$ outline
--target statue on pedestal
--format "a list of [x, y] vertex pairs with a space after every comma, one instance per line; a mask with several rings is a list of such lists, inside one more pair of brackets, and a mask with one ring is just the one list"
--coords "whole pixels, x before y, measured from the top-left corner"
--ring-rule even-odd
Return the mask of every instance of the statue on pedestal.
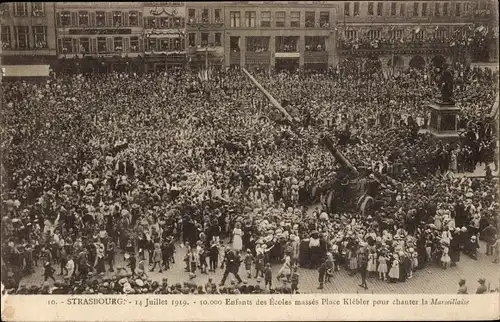
[[450, 104], [454, 104], [453, 96], [454, 78], [453, 73], [449, 70], [447, 65], [443, 65], [443, 70], [441, 74], [438, 83], [439, 88], [440, 86], [441, 94], [441, 102], [444, 103]]

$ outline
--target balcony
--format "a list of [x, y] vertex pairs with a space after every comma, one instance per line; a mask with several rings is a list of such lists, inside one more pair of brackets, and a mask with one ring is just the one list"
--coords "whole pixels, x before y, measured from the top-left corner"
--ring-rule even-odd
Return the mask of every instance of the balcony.
[[251, 52], [247, 51], [245, 56], [245, 60], [247, 65], [252, 64], [262, 65], [266, 65], [270, 64], [271, 58], [271, 53], [270, 51], [256, 52]]
[[189, 27], [200, 27], [208, 29], [211, 28], [219, 28], [223, 27], [224, 23], [223, 19], [218, 18], [211, 20], [207, 18], [202, 18], [198, 19], [192, 18], [188, 18], [187, 22], [186, 20], [186, 25]]

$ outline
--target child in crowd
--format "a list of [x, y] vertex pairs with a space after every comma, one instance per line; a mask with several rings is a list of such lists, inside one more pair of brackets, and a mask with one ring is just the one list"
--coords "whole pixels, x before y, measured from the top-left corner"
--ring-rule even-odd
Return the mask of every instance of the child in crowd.
[[265, 285], [264, 286], [270, 290], [272, 287], [272, 272], [270, 263], [266, 263], [263, 274], [264, 274]]

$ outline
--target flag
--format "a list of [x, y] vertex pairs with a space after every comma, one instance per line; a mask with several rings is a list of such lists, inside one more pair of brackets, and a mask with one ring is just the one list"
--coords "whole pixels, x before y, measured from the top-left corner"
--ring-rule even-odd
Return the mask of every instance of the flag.
[[414, 30], [414, 31], [416, 34], [420, 32], [420, 26], [417, 26]]
[[238, 40], [238, 48], [242, 49], [241, 48], [241, 37], [239, 37]]

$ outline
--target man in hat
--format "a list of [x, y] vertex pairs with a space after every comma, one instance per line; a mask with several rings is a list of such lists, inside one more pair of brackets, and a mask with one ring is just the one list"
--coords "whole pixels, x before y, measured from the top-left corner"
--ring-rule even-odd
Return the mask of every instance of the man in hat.
[[481, 278], [478, 280], [479, 286], [477, 287], [476, 294], [485, 294], [487, 292], [487, 288], [485, 284], [486, 280], [483, 278]]

